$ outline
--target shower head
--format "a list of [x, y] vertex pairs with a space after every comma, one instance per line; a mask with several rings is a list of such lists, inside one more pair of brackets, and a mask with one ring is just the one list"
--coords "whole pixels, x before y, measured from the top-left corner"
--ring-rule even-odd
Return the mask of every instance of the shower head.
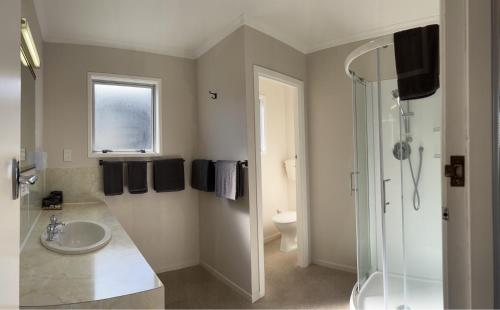
[[404, 112], [401, 105], [399, 98], [399, 93], [398, 89], [395, 89], [391, 91], [392, 97], [392, 99], [396, 101], [397, 102], [393, 105], [392, 105], [390, 109], [392, 110], [396, 108], [399, 108], [400, 111], [403, 116]]

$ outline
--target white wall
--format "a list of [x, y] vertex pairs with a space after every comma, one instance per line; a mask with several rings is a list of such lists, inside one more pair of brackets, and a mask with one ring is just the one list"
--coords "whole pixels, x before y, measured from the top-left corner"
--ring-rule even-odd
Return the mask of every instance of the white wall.
[[295, 155], [294, 122], [293, 108], [297, 103], [294, 99], [296, 91], [292, 88], [283, 84], [264, 78], [259, 78], [259, 93], [263, 97], [265, 114], [264, 119], [266, 150], [261, 155], [262, 196], [263, 218], [264, 240], [267, 241], [271, 240], [279, 234], [271, 218], [279, 212], [292, 210], [296, 210], [295, 181], [289, 180], [285, 171], [284, 161], [291, 158]]
[[[190, 164], [195, 151], [197, 134], [196, 95], [196, 80], [195, 61], [187, 59], [125, 50], [79, 45], [46, 43], [44, 47], [45, 55], [44, 78], [44, 142], [48, 155], [47, 190], [63, 190], [66, 202], [105, 200], [155, 271], [159, 272], [197, 264], [199, 259], [198, 230], [198, 194], [189, 187]], [[162, 141], [164, 156], [180, 156], [186, 160], [185, 173], [187, 183], [185, 191], [169, 193], [156, 193], [150, 188], [148, 193], [137, 195], [125, 194], [113, 197], [104, 197], [102, 190], [102, 173], [96, 158], [88, 158], [87, 149], [88, 102], [87, 97], [87, 72], [98, 72], [161, 78], [163, 94], [162, 99]], [[72, 149], [72, 162], [64, 162], [62, 157], [64, 148]]]
[[[287, 101], [288, 103], [285, 107], [286, 123], [287, 155], [287, 159], [291, 159], [296, 158], [297, 151], [296, 150], [296, 130], [297, 126], [295, 125], [296, 119], [294, 105], [297, 106], [299, 101], [297, 89], [288, 87], [287, 90]], [[297, 199], [297, 181], [287, 177], [288, 208], [289, 210], [296, 211]]]

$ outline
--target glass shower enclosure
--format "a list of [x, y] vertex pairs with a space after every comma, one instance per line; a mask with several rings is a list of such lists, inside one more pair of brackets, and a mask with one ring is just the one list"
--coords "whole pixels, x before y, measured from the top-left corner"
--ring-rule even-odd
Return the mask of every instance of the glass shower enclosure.
[[353, 112], [355, 151], [354, 170], [351, 176], [352, 191], [355, 197], [357, 236], [357, 274], [358, 280], [351, 297], [351, 309], [443, 309], [441, 189], [441, 95], [439, 89], [433, 96], [417, 100], [401, 101], [398, 94], [392, 35], [369, 43], [353, 51], [346, 62], [346, 71], [352, 79], [353, 89]]

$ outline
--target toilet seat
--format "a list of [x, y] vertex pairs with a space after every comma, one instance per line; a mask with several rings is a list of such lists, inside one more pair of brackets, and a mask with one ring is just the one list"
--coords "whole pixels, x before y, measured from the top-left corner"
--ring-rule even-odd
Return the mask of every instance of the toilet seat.
[[285, 212], [282, 212], [275, 215], [272, 217], [273, 222], [283, 224], [292, 223], [296, 222], [296, 212], [294, 211], [289, 211]]

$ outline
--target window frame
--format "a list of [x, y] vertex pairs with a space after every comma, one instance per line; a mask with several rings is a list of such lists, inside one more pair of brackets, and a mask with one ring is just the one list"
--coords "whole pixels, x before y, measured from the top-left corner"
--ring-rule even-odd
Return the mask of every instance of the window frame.
[[[121, 75], [104, 73], [88, 72], [87, 75], [88, 101], [88, 158], [131, 157], [153, 157], [162, 155], [162, 128], [161, 105], [161, 88], [162, 80], [157, 78], [153, 78], [137, 76]], [[152, 131], [153, 135], [153, 149], [143, 153], [139, 151], [116, 151], [104, 153], [101, 151], [94, 151], [94, 100], [94, 82], [102, 82], [117, 85], [135, 85], [150, 86], [154, 87], [153, 98], [153, 127]]]

